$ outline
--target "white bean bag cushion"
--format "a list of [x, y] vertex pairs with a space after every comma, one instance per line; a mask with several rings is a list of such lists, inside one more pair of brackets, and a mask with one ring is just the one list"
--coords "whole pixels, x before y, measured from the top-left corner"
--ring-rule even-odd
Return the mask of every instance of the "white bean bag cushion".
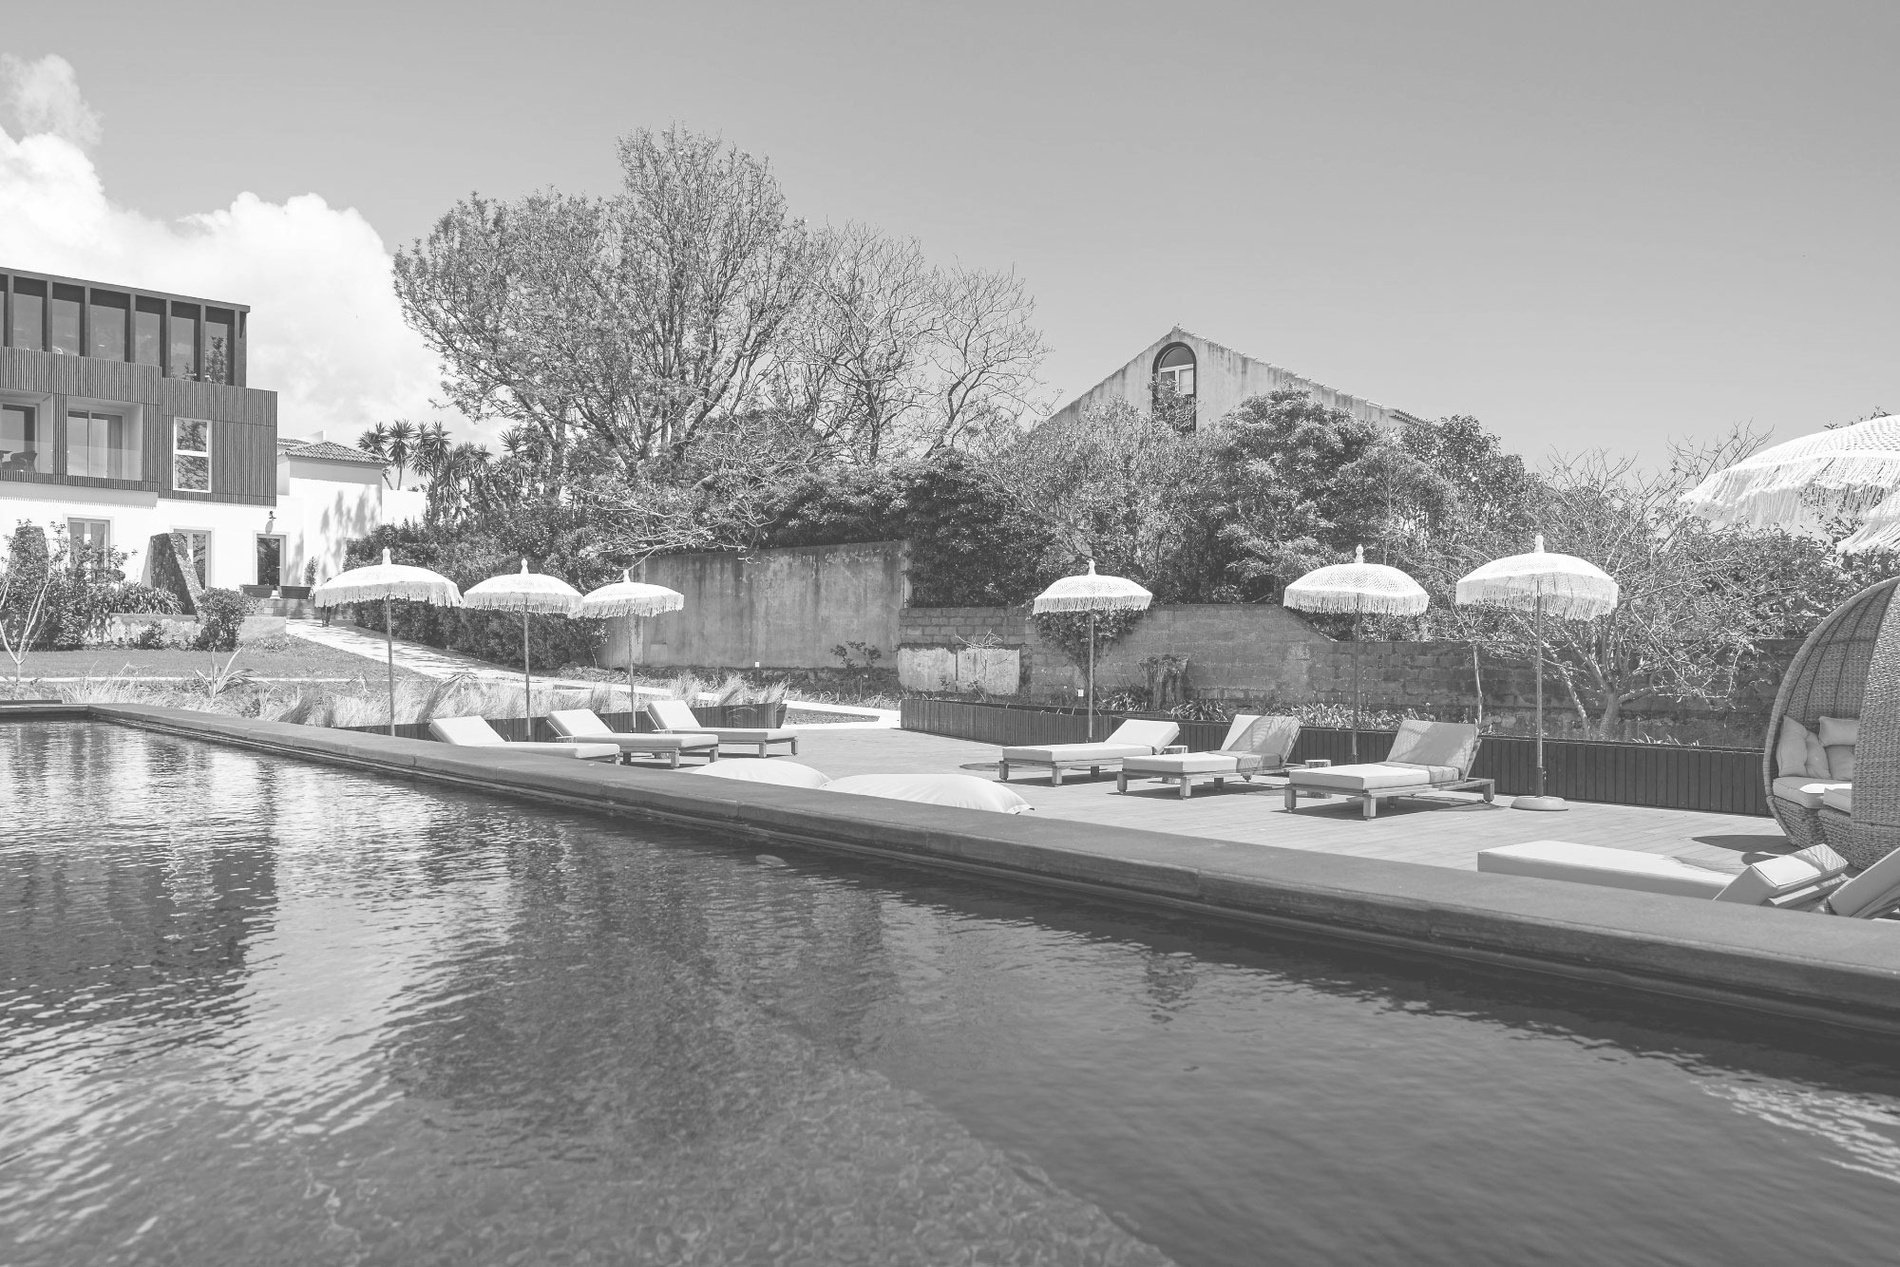
[[1851, 783], [1837, 783], [1800, 775], [1778, 777], [1772, 784], [1773, 794], [1781, 800], [1813, 810], [1820, 808], [1823, 802], [1823, 795], [1832, 788], [1851, 787]]
[[690, 769], [685, 773], [714, 778], [808, 788], [823, 788], [830, 782], [826, 775], [808, 766], [790, 761], [776, 760], [771, 762], [749, 761], [720, 761]]
[[1015, 814], [1034, 809], [1022, 796], [1000, 784], [966, 774], [865, 774], [834, 779], [826, 785], [827, 790], [845, 793]]
[[1479, 871], [1588, 883], [1602, 886], [1713, 899], [1736, 877], [1725, 873], [1699, 867], [1671, 857], [1555, 840], [1542, 840], [1481, 850], [1477, 856]]

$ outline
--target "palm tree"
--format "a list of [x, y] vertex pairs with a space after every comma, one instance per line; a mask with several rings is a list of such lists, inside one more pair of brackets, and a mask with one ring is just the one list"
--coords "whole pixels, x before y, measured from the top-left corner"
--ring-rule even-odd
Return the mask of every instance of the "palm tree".
[[452, 448], [450, 437], [444, 426], [438, 420], [421, 428], [415, 440], [413, 451], [413, 463], [418, 473], [427, 477], [432, 481], [445, 473], [447, 460]]
[[387, 447], [389, 436], [389, 430], [385, 424], [378, 422], [359, 436], [357, 446], [360, 450], [380, 458], [387, 458]]
[[417, 438], [417, 427], [406, 420], [400, 420], [387, 427], [386, 457], [396, 468], [396, 488], [401, 489], [404, 472], [414, 456], [414, 448]]

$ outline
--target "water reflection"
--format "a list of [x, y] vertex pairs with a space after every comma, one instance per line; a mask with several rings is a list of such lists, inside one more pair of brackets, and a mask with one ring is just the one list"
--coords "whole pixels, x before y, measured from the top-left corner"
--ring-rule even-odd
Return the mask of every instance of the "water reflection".
[[1865, 1259], [1882, 1252], [1899, 1136], [1888, 1049], [1682, 1009], [1635, 1014], [1617, 997], [1201, 929], [1189, 922], [782, 851], [789, 866], [760, 866], [756, 849], [286, 763], [112, 728], [0, 727], [0, 1010], [0, 1262], [482, 1262], [1235, 1262], [1261, 1259], [1417, 1262]]

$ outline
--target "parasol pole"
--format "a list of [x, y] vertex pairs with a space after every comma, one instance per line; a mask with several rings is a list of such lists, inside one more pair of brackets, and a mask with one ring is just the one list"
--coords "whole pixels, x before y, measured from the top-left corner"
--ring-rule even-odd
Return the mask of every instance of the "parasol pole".
[[529, 640], [529, 613], [525, 603], [522, 612], [523, 634], [524, 680], [524, 717], [529, 737], [532, 737], [532, 707]]
[[[636, 721], [639, 710], [632, 671], [634, 662], [635, 640], [634, 631], [637, 618], [631, 614], [626, 617], [627, 625], [627, 660], [626, 669], [630, 714]], [[630, 720], [630, 727], [634, 723]]]
[[1096, 613], [1091, 609], [1089, 613], [1088, 654], [1087, 741], [1093, 743], [1094, 702], [1093, 697], [1093, 684], [1094, 674]]
[[1359, 731], [1361, 724], [1361, 636], [1363, 613], [1363, 596], [1356, 599], [1353, 639], [1353, 660], [1354, 682], [1352, 730], [1350, 740], [1351, 761], [1357, 763], [1359, 756]]
[[1543, 696], [1544, 692], [1543, 596], [1541, 580], [1534, 595], [1534, 636], [1536, 648], [1536, 671], [1535, 694], [1537, 729], [1536, 746], [1536, 766], [1535, 795], [1539, 798], [1545, 797], [1544, 716]]
[[388, 737], [395, 737], [394, 703], [393, 648], [393, 624], [390, 598], [386, 595], [384, 599], [387, 665], [388, 715]]

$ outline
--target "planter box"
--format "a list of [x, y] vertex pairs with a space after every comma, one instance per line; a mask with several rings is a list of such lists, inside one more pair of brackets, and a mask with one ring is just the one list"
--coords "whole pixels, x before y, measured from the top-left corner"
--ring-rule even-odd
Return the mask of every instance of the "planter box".
[[[1762, 754], [1760, 749], [1637, 744], [1570, 740], [1545, 740], [1547, 792], [1573, 800], [1745, 815], [1768, 816], [1761, 776]], [[908, 698], [901, 701], [901, 728], [1007, 746], [1081, 742], [1087, 738], [1085, 714], [1020, 705]], [[1536, 743], [1532, 738], [1484, 735], [1472, 776], [1496, 779], [1499, 794], [1520, 795], [1534, 792]], [[1327, 758], [1341, 764], [1350, 758], [1350, 730], [1304, 726], [1292, 755], [1296, 759]], [[1226, 722], [1181, 722], [1180, 742], [1195, 751], [1215, 750], [1229, 729]], [[1395, 735], [1392, 731], [1361, 730], [1359, 746], [1362, 761], [1381, 760]], [[1127, 718], [1166, 719], [1161, 714], [1097, 713], [1097, 740]]]
[[310, 599], [313, 586], [293, 585], [278, 586], [277, 594], [281, 599], [294, 601]]
[[239, 592], [245, 596], [254, 599], [267, 599], [271, 597], [273, 592], [273, 587], [268, 585], [239, 585]]

